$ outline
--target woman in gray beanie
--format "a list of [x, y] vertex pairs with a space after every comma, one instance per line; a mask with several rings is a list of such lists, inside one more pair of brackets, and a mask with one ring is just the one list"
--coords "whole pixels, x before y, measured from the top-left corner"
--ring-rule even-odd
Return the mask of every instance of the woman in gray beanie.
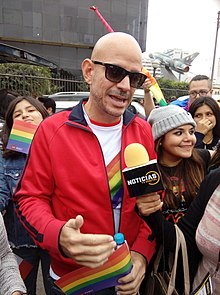
[[[196, 142], [195, 131], [196, 124], [191, 115], [180, 107], [173, 105], [166, 106], [154, 109], [150, 114], [148, 120], [152, 127], [152, 130], [155, 141], [155, 147], [158, 157], [158, 165], [160, 169], [165, 189], [160, 196], [154, 195], [137, 198], [137, 206], [140, 213], [147, 222], [156, 237], [158, 244], [163, 243], [165, 238], [173, 237], [168, 230], [167, 233], [163, 220], [166, 220], [176, 224], [183, 215], [184, 215], [194, 199], [197, 195], [200, 185], [207, 172], [207, 168], [210, 158], [210, 152], [207, 150], [200, 150], [194, 148]], [[182, 267], [178, 265], [177, 278], [176, 286], [181, 295], [183, 292], [183, 280]], [[189, 256], [190, 261], [195, 260], [190, 271], [191, 279], [191, 284], [198, 264], [198, 256], [192, 251]], [[157, 210], [162, 209], [161, 212]], [[150, 214], [155, 212], [155, 214]]]
[[150, 114], [148, 118], [148, 121], [151, 125], [154, 138], [155, 141], [159, 138], [164, 135], [168, 132], [174, 129], [183, 125], [192, 125], [195, 129], [196, 125], [196, 124], [190, 113], [185, 111], [183, 108], [173, 105], [174, 106], [170, 105], [169, 106], [153, 109]]
[[207, 166], [210, 159], [210, 152], [207, 150], [199, 150], [194, 148], [196, 143], [195, 130], [196, 124], [190, 113], [189, 113], [180, 107], [173, 105], [153, 109], [148, 118], [148, 120], [152, 127], [153, 136], [155, 141], [155, 148], [158, 158], [158, 162], [165, 188], [165, 191], [163, 195], [163, 209], [165, 218], [175, 223], [184, 214], [194, 198], [195, 198], [201, 182], [206, 174]]

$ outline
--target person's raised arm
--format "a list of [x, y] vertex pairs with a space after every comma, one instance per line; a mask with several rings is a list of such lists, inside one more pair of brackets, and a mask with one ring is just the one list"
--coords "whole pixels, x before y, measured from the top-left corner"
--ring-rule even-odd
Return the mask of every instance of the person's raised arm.
[[150, 113], [155, 107], [155, 106], [152, 93], [151, 93], [149, 88], [152, 86], [151, 81], [148, 79], [146, 79], [142, 86], [143, 86], [144, 92], [144, 108], [146, 117], [148, 117]]

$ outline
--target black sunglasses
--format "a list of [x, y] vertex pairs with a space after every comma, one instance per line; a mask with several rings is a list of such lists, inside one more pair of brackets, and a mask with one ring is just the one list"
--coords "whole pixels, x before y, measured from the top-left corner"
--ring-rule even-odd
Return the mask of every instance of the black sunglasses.
[[103, 63], [98, 61], [91, 61], [95, 64], [101, 65], [105, 67], [105, 76], [109, 81], [117, 83], [121, 82], [127, 75], [129, 76], [130, 84], [130, 86], [134, 88], [138, 88], [141, 87], [144, 82], [147, 76], [142, 73], [136, 72], [130, 72], [119, 66], [107, 63]]

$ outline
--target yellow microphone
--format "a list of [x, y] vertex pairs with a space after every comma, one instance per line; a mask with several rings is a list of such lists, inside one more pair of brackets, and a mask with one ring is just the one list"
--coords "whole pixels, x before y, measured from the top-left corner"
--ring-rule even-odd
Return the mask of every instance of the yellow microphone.
[[138, 143], [131, 143], [125, 148], [124, 153], [124, 158], [127, 168], [123, 169], [123, 173], [129, 193], [130, 197], [135, 197], [143, 195], [154, 192], [160, 191], [164, 189], [156, 159], [150, 160], [149, 162], [149, 157], [148, 153], [146, 149], [142, 144]]
[[147, 151], [143, 145], [139, 143], [131, 143], [133, 144], [129, 144], [125, 149], [124, 153], [124, 157], [125, 163], [128, 168], [140, 166], [148, 163], [149, 161], [149, 156]]

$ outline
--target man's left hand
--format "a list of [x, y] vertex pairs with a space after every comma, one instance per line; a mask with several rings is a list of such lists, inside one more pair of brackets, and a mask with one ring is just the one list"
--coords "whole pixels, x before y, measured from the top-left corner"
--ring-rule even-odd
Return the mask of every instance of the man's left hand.
[[131, 258], [133, 266], [131, 272], [127, 275], [119, 279], [118, 283], [120, 283], [116, 286], [117, 294], [120, 295], [135, 295], [138, 293], [141, 283], [144, 278], [146, 269], [146, 260], [144, 256], [136, 252], [132, 251], [131, 252]]

